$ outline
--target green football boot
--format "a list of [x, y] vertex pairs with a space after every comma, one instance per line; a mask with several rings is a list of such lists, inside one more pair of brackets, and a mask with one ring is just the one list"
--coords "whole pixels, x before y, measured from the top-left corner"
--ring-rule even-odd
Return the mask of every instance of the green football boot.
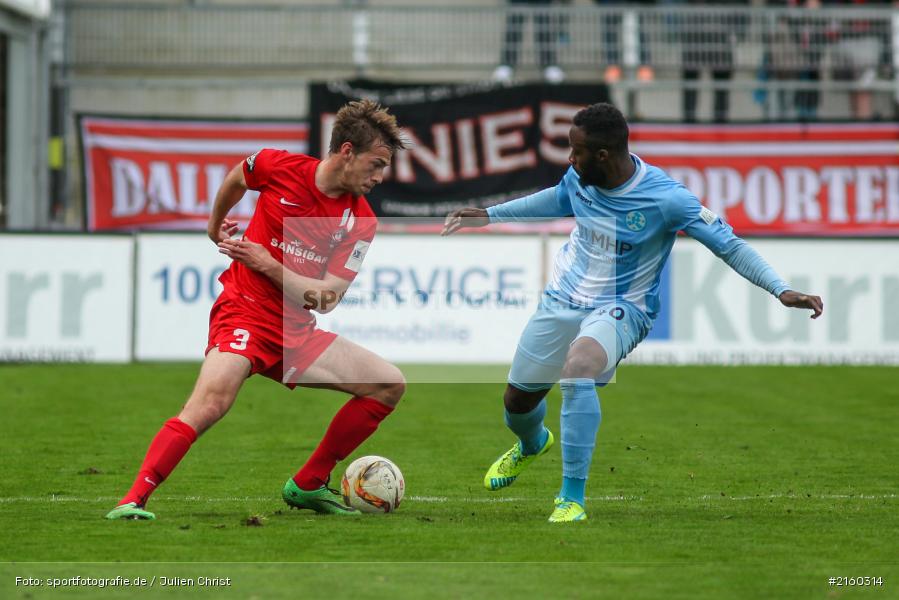
[[117, 520], [121, 519], [128, 520], [155, 520], [156, 518], [154, 513], [145, 510], [134, 502], [130, 502], [116, 507], [107, 514], [104, 518], [111, 520]]
[[514, 446], [498, 458], [487, 471], [484, 480], [484, 484], [487, 490], [495, 491], [511, 485], [526, 467], [530, 465], [536, 458], [546, 453], [553, 446], [554, 438], [552, 432], [547, 429], [547, 438], [544, 444], [537, 453], [525, 455], [522, 451], [520, 442], [516, 442]]
[[344, 505], [341, 493], [325, 485], [318, 489], [309, 491], [300, 489], [291, 477], [285, 484], [282, 490], [282, 496], [285, 502], [292, 508], [307, 509], [323, 514], [333, 514], [351, 516], [357, 516], [361, 514], [357, 509]]

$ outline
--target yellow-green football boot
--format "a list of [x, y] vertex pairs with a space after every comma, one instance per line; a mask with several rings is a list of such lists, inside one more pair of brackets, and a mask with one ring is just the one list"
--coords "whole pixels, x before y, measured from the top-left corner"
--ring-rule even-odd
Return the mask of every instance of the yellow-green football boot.
[[514, 446], [498, 458], [487, 471], [484, 480], [484, 484], [487, 490], [494, 491], [507, 487], [513, 483], [525, 468], [531, 464], [536, 458], [546, 453], [552, 446], [554, 442], [554, 437], [551, 431], [546, 428], [547, 438], [544, 444], [536, 454], [523, 454], [520, 442], [516, 442]]
[[583, 506], [577, 502], [557, 497], [555, 500], [555, 508], [548, 521], [552, 523], [559, 523], [581, 521], [587, 520], [587, 515]]

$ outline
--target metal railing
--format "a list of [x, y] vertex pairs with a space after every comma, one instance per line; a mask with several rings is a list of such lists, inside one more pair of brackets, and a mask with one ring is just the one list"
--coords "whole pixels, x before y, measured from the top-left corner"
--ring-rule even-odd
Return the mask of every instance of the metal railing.
[[73, 73], [166, 74], [302, 73], [309, 70], [327, 70], [338, 76], [408, 71], [422, 78], [475, 77], [512, 58], [525, 76], [552, 61], [576, 78], [594, 77], [605, 65], [620, 65], [625, 81], [634, 79], [638, 66], [650, 65], [667, 80], [682, 80], [683, 70], [757, 71], [769, 80], [819, 83], [813, 72], [826, 69], [832, 82], [864, 83], [875, 87], [891, 77], [899, 58], [899, 12], [888, 9], [801, 9], [690, 7], [663, 6], [646, 8], [582, 6], [533, 7], [407, 6], [352, 7], [348, 6], [173, 4], [127, 3], [117, 4], [72, 0], [64, 2], [66, 37], [65, 64]]

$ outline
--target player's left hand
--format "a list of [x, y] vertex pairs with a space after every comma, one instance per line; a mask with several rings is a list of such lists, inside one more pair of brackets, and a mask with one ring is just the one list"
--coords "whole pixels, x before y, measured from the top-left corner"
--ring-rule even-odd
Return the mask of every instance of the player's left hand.
[[[226, 218], [225, 218], [216, 231], [215, 229], [209, 231], [210, 238], [217, 244], [222, 241], [229, 238], [238, 232], [239, 226], [238, 221]], [[214, 227], [214, 223], [209, 225]]]
[[262, 245], [250, 241], [233, 238], [229, 238], [218, 242], [219, 252], [245, 265], [254, 271], [263, 272], [267, 269], [274, 267], [279, 267], [280, 265]]
[[238, 222], [235, 220], [227, 219], [227, 218], [223, 220], [221, 227], [221, 232], [225, 237], [225, 239], [230, 238], [238, 232], [239, 226]]
[[791, 290], [782, 293], [778, 298], [784, 306], [798, 308], [807, 308], [813, 311], [811, 318], [816, 320], [823, 312], [823, 302], [820, 296], [810, 295], [805, 294]]

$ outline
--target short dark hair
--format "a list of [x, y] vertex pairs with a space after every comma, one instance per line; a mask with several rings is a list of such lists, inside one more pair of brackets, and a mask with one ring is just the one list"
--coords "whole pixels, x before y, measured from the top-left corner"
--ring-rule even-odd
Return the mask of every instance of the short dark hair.
[[392, 154], [406, 147], [406, 142], [398, 125], [395, 116], [390, 114], [387, 109], [372, 100], [365, 99], [351, 102], [344, 106], [337, 112], [330, 139], [329, 148], [330, 153], [337, 153], [344, 142], [350, 142], [358, 153], [370, 150], [375, 143], [379, 141], [388, 146]]
[[587, 107], [576, 113], [573, 120], [573, 124], [584, 132], [587, 138], [587, 146], [592, 150], [605, 149], [613, 153], [626, 153], [628, 149], [628, 143], [629, 129], [624, 116], [616, 107], [608, 103], [598, 103]]

